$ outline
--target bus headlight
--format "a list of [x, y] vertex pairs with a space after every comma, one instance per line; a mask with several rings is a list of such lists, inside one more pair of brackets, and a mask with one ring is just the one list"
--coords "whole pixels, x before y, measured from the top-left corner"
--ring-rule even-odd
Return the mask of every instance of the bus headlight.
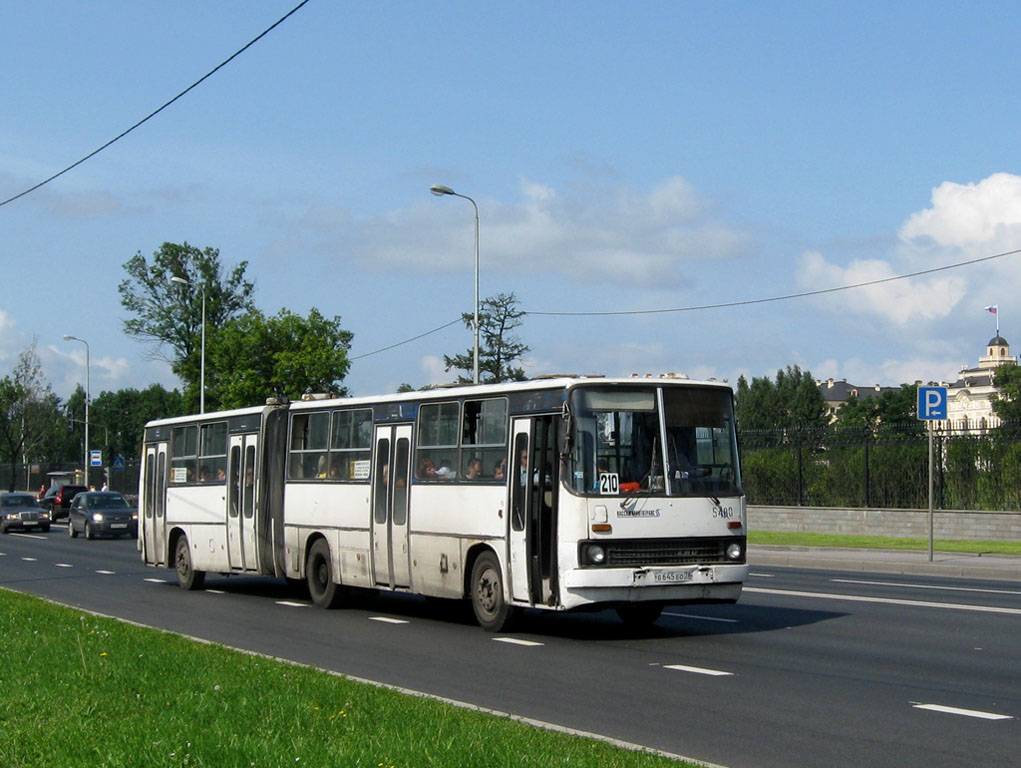
[[727, 558], [731, 560], [741, 560], [743, 553], [743, 549], [741, 544], [736, 542], [728, 545], [726, 551]]
[[599, 544], [589, 544], [584, 546], [583, 551], [583, 564], [588, 565], [601, 565], [605, 563], [606, 559], [606, 553], [604, 547]]

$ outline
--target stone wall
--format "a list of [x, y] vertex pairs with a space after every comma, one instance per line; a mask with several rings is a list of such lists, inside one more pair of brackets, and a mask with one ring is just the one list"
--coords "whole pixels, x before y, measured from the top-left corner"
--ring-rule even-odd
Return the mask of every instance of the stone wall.
[[[800, 532], [851, 535], [929, 538], [929, 514], [926, 510], [756, 506], [748, 505], [748, 526], [751, 531]], [[1021, 511], [960, 511], [936, 510], [934, 514], [934, 536], [938, 539], [948, 539], [1021, 541]]]

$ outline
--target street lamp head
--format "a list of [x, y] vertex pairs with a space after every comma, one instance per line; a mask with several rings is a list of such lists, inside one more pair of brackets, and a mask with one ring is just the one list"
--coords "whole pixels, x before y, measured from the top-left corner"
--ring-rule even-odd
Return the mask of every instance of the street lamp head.
[[77, 340], [77, 337], [74, 336], [69, 334], [64, 334], [63, 337], [64, 340]]
[[454, 190], [449, 187], [442, 185], [436, 185], [430, 186], [430, 192], [437, 196], [452, 195], [456, 194]]
[[169, 281], [173, 283], [178, 283], [184, 285], [189, 286], [191, 285], [190, 281], [189, 281], [184, 278], [177, 276], [172, 276]]

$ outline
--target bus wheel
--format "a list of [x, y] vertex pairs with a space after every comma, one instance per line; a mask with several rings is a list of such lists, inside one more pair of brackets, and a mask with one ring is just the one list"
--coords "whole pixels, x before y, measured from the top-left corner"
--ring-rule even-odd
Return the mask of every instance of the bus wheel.
[[341, 590], [331, 577], [331, 560], [329, 546], [325, 540], [319, 538], [310, 549], [306, 566], [306, 578], [310, 596], [314, 604], [322, 608], [329, 609], [336, 607], [339, 603]]
[[498, 561], [493, 552], [485, 552], [478, 557], [472, 570], [471, 585], [471, 602], [478, 623], [486, 630], [492, 632], [504, 631], [509, 627], [516, 613], [515, 608], [507, 602]]
[[177, 542], [174, 559], [177, 577], [180, 587], [186, 590], [196, 590], [201, 588], [204, 582], [205, 571], [198, 571], [193, 568], [189, 544], [186, 536], [182, 535]]
[[649, 626], [658, 620], [661, 615], [663, 608], [662, 604], [650, 603], [632, 603], [617, 607], [616, 611], [620, 619], [626, 624], [634, 626]]

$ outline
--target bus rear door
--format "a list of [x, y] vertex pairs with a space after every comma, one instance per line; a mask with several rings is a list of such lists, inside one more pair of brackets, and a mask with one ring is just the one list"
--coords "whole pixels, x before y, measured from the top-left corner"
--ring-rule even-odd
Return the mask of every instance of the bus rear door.
[[373, 574], [374, 584], [396, 588], [410, 586], [410, 569], [408, 531], [408, 492], [410, 477], [410, 459], [411, 425], [377, 426], [375, 433], [375, 455], [372, 482], [372, 544]]
[[256, 476], [258, 433], [231, 435], [229, 439], [228, 462], [227, 524], [228, 532], [228, 559], [231, 570], [257, 570], [257, 553], [255, 527], [255, 491], [258, 480]]

